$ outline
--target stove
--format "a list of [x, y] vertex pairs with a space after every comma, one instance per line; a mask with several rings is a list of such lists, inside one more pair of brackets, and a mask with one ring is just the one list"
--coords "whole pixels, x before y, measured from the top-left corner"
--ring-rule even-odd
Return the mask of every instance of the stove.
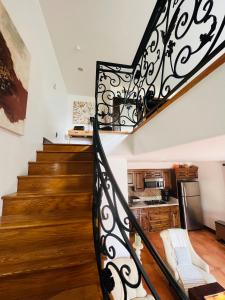
[[162, 204], [166, 204], [166, 202], [162, 200], [146, 200], [143, 202], [147, 205], [155, 205]]

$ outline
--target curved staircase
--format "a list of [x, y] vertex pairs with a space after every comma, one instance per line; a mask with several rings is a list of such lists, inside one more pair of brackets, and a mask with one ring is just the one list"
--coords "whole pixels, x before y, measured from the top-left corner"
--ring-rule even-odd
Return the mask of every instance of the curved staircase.
[[92, 145], [45, 144], [42, 151], [37, 151], [37, 157], [36, 162], [29, 162], [28, 171], [28, 176], [19, 176], [17, 193], [3, 196], [3, 215], [0, 221], [0, 299], [9, 300], [40, 300], [101, 299], [93, 240], [92, 219], [93, 169], [93, 156]]

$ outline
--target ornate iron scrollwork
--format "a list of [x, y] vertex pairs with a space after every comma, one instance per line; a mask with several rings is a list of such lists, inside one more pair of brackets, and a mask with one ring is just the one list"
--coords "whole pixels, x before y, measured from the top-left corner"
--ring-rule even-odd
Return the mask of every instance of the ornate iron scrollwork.
[[[95, 185], [94, 192], [93, 215], [94, 236], [96, 253], [100, 278], [101, 282], [104, 299], [109, 299], [109, 294], [114, 287], [114, 277], [110, 276], [112, 271], [121, 284], [123, 293], [123, 299], [127, 300], [128, 289], [136, 289], [140, 284], [143, 279], [156, 300], [160, 298], [145, 271], [132, 245], [130, 234], [133, 229], [141, 236], [151, 254], [159, 260], [159, 264], [163, 271], [174, 284], [176, 292], [181, 300], [187, 300], [186, 296], [182, 292], [170, 273], [158, 256], [156, 252], [144, 234], [130, 210], [114, 178], [104, 153], [98, 132], [96, 119], [94, 122], [94, 142], [95, 164]], [[132, 270], [129, 264], [125, 262], [120, 265], [114, 262], [120, 256], [132, 258], [133, 264]], [[135, 276], [131, 278], [131, 272], [135, 272]]]
[[124, 67], [107, 64], [103, 64], [97, 63], [97, 71], [98, 75], [96, 96], [96, 108], [98, 117], [99, 125], [110, 126], [133, 126], [136, 122], [136, 106], [133, 102], [128, 99], [127, 95], [128, 87], [131, 81], [132, 77], [132, 69]]
[[[152, 113], [169, 99], [173, 95], [197, 72], [222, 50], [225, 45], [225, 16], [224, 18], [225, 5], [223, 1], [207, 0], [158, 0], [155, 8], [135, 58], [134, 63], [130, 66], [99, 62], [97, 64], [96, 91], [96, 107], [99, 123], [101, 125], [118, 126], [135, 126], [147, 116]], [[116, 105], [114, 99], [119, 98], [124, 99], [120, 105]]]

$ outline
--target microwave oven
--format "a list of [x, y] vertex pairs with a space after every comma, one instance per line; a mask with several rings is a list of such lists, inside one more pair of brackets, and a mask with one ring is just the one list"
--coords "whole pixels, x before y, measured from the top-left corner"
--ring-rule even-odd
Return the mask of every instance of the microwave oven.
[[145, 188], [160, 189], [164, 189], [165, 185], [164, 183], [164, 179], [162, 178], [153, 178], [149, 179], [145, 179], [144, 184]]

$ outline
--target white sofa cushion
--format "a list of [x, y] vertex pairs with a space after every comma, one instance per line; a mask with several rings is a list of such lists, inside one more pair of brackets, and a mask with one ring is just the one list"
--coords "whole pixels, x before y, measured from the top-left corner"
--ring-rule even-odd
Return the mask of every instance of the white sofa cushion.
[[188, 248], [186, 247], [175, 247], [174, 250], [176, 258], [177, 264], [180, 265], [191, 265], [192, 263], [191, 256]]

